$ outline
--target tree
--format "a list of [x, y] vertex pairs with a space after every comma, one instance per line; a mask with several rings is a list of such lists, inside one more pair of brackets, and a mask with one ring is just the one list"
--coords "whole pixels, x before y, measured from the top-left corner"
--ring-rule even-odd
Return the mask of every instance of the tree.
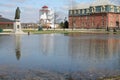
[[64, 24], [64, 28], [68, 28], [69, 23], [67, 22], [69, 21], [65, 21]]
[[4, 29], [0, 28], [0, 32], [3, 32], [3, 30]]
[[62, 21], [60, 24], [61, 29], [62, 28], [64, 28], [64, 23]]

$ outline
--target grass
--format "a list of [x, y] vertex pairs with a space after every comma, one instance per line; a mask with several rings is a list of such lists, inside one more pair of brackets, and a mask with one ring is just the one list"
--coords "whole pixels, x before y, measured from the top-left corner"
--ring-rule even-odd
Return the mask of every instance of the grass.
[[[10, 33], [12, 31], [2, 31], [6, 33]], [[2, 32], [1, 32], [1, 33], [2, 33]]]
[[[59, 33], [65, 34], [72, 33], [103, 33], [112, 34], [110, 33], [115, 34], [120, 34], [120, 30], [118, 30], [117, 32], [109, 31], [111, 32], [106, 31], [103, 29], [96, 29], [98, 30], [94, 29], [93, 30], [91, 29], [73, 29], [75, 30], [69, 29], [64, 29], [66, 30], [62, 29], [54, 29], [56, 30], [52, 29], [49, 29], [47, 30], [48, 29], [40, 31], [36, 30], [22, 30], [27, 33], [29, 32], [33, 34], [46, 34]], [[2, 31], [4, 32], [0, 32], [3, 33], [11, 33], [11, 31]]]
[[66, 34], [71, 32], [64, 30], [45, 30], [41, 31], [29, 30], [24, 30], [24, 32], [29, 32], [35, 34], [48, 34], [57, 33], [61, 33]]
[[46, 34], [59, 33], [67, 34], [70, 33], [106, 33], [110, 34], [108, 33], [120, 34], [120, 31], [114, 32], [110, 31], [110, 32], [103, 30], [65, 30], [61, 29], [63, 30], [45, 30], [41, 31], [33, 30], [24, 30], [24, 32], [29, 32], [35, 34]]

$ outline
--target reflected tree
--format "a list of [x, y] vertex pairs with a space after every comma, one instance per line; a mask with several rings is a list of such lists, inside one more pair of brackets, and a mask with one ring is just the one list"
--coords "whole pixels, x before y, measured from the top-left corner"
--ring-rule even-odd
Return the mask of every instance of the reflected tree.
[[72, 74], [68, 75], [69, 76], [65, 79], [68, 80], [74, 80], [71, 75]]

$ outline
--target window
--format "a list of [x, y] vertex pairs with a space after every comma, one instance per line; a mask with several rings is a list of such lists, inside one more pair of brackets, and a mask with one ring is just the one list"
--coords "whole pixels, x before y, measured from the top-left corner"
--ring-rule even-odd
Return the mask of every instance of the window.
[[78, 14], [80, 14], [80, 10], [78, 10]]
[[89, 9], [88, 8], [86, 13], [89, 13]]
[[75, 13], [78, 14], [78, 10], [77, 9]]
[[70, 14], [72, 14], [72, 10], [70, 10]]
[[74, 14], [74, 10], [72, 10], [72, 14]]

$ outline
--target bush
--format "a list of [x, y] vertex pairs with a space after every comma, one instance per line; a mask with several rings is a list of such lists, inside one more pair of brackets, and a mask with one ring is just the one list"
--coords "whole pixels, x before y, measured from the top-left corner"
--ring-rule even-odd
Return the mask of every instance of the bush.
[[62, 22], [59, 24], [61, 28], [64, 28], [64, 23]]
[[43, 30], [41, 25], [40, 27], [39, 25], [38, 30], [38, 31], [42, 31]]
[[0, 32], [3, 32], [3, 29], [0, 28]]

